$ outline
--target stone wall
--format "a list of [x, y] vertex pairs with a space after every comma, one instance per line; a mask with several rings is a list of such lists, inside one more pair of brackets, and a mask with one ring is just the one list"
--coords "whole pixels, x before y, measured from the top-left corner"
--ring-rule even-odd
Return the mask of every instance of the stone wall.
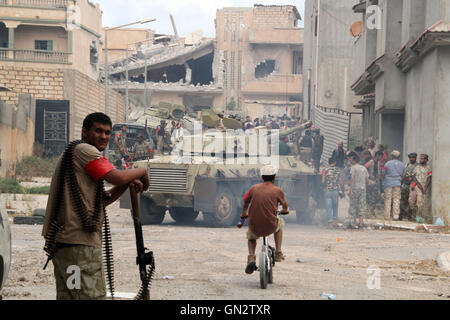
[[[71, 117], [70, 128], [70, 134], [71, 140], [78, 139], [81, 137], [82, 122], [88, 114], [96, 112], [105, 112], [105, 88], [102, 84], [79, 72], [74, 70], [64, 70], [64, 100], [71, 100], [70, 119]], [[118, 93], [110, 88], [109, 93], [109, 108], [108, 113], [113, 123], [125, 122], [125, 99]]]
[[[10, 105], [16, 106], [19, 102], [19, 95], [24, 93], [29, 94], [36, 100], [70, 100], [70, 138], [71, 140], [80, 138], [82, 124], [84, 117], [90, 113], [97, 112], [105, 112], [105, 89], [103, 85], [90, 77], [78, 71], [69, 69], [62, 69], [46, 70], [41, 68], [27, 67], [22, 67], [0, 66], [0, 86], [10, 89], [10, 91], [0, 92], [0, 100]], [[125, 121], [125, 101], [123, 97], [111, 88], [109, 91], [109, 109], [108, 113], [114, 123]]]
[[0, 66], [0, 85], [11, 90], [6, 92], [0, 92], [0, 100], [9, 104], [17, 105], [19, 98], [19, 94], [23, 93], [27, 93], [32, 95], [34, 99], [47, 100], [63, 100], [63, 94], [64, 81], [63, 76], [63, 69], [51, 70], [23, 67]]

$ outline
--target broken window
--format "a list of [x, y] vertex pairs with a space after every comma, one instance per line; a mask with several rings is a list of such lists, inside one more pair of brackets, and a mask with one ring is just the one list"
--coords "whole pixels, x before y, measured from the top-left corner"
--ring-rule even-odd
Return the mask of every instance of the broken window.
[[264, 78], [266, 77], [275, 71], [276, 65], [276, 61], [274, 60], [266, 59], [258, 65], [257, 66], [255, 69], [255, 78]]

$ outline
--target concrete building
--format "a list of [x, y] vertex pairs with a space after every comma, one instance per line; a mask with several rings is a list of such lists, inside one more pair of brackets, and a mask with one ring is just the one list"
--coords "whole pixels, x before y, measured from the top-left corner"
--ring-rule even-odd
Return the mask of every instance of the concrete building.
[[123, 59], [113, 62], [109, 67], [109, 76], [110, 86], [126, 97], [128, 92], [130, 106], [145, 107], [165, 102], [186, 106], [189, 112], [212, 108], [221, 109], [221, 99], [223, 91], [223, 69], [220, 52], [216, 50], [214, 39], [198, 38], [192, 43], [186, 44], [173, 37], [167, 42], [140, 46], [131, 51], [128, 59]]
[[217, 50], [223, 54], [224, 64], [224, 91], [222, 104], [225, 108], [231, 104], [253, 118], [270, 114], [274, 115], [295, 114], [301, 113], [302, 103], [302, 88], [303, 30], [298, 27], [298, 21], [302, 18], [295, 6], [274, 5], [270, 6], [256, 5], [252, 8], [224, 8], [217, 11], [216, 20], [216, 30]]
[[[122, 28], [118, 29], [115, 29], [108, 31], [108, 62], [114, 62], [118, 60], [125, 59], [126, 57], [127, 45], [129, 50], [132, 48], [132, 44], [135, 44], [139, 42], [148, 42], [153, 44], [155, 36], [155, 32], [149, 29], [133, 28]], [[105, 44], [103, 40], [102, 47], [102, 62], [106, 61], [105, 60]], [[105, 39], [105, 27], [102, 30], [102, 39]]]
[[356, 64], [354, 46], [355, 39], [350, 32], [350, 28], [354, 22], [360, 19], [359, 15], [348, 9], [354, 4], [356, 0], [305, 0], [305, 9], [304, 38], [303, 82], [304, 102], [305, 106], [303, 116], [312, 119], [314, 106], [319, 106], [329, 108], [335, 108], [349, 112], [354, 112], [354, 106], [359, 99], [350, 89], [356, 74]]
[[[89, 112], [105, 111], [104, 94], [105, 88], [98, 82], [99, 74], [99, 59], [101, 52], [101, 39], [102, 17], [100, 7], [86, 0], [0, 0], [0, 87], [7, 88], [0, 93], [0, 101], [13, 108], [19, 106], [19, 95], [30, 94], [35, 111], [29, 114], [36, 114], [35, 123], [35, 139], [28, 139], [23, 142], [32, 145], [35, 141], [43, 144], [48, 155], [59, 155], [70, 140], [81, 138], [82, 121]], [[124, 121], [124, 99], [111, 89], [110, 116], [114, 122]], [[6, 146], [13, 142], [1, 139], [3, 155], [9, 150], [13, 150], [14, 146]], [[30, 153], [17, 155], [19, 158]]]
[[450, 185], [448, 181], [448, 173], [449, 161], [446, 155], [450, 145], [449, 130], [450, 116], [448, 110], [450, 110], [450, 0], [406, 0], [400, 1], [374, 0], [361, 1], [353, 6], [353, 12], [361, 14], [363, 30], [355, 46], [356, 53], [359, 59], [359, 73], [352, 88], [355, 93], [363, 97], [359, 106], [364, 112], [364, 123], [368, 126], [364, 136], [374, 136], [380, 142], [388, 145], [390, 150], [398, 149], [403, 151], [403, 157], [410, 152], [425, 153], [429, 154], [433, 169], [432, 204], [434, 216], [448, 217], [450, 202]]

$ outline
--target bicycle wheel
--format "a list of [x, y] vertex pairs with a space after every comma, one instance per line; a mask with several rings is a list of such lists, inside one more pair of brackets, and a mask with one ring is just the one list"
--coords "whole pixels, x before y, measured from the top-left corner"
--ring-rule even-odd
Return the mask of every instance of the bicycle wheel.
[[268, 258], [267, 254], [263, 251], [259, 253], [259, 261], [260, 281], [260, 285], [262, 289], [266, 289], [267, 288], [268, 280]]

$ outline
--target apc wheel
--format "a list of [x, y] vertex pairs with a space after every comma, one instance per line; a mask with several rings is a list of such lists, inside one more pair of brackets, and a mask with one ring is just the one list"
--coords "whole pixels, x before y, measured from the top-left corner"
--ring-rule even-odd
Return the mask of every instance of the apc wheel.
[[269, 262], [267, 261], [268, 259], [267, 255], [263, 252], [260, 252], [259, 257], [259, 266], [258, 266], [260, 274], [260, 285], [261, 289], [266, 289], [267, 287], [268, 282], [269, 278], [268, 265]]
[[219, 187], [216, 194], [215, 205], [216, 211], [214, 212], [205, 214], [205, 219], [210, 226], [217, 227], [229, 227], [234, 225], [238, 220], [238, 213], [237, 206], [235, 198], [229, 189], [225, 187]]
[[176, 208], [171, 208], [169, 211], [171, 217], [178, 223], [184, 224], [191, 223], [195, 221], [199, 214], [199, 212], [195, 211], [191, 208], [188, 208], [178, 207]]
[[160, 225], [163, 221], [165, 216], [166, 208], [162, 207], [156, 206], [154, 202], [150, 199], [145, 196], [141, 195], [140, 197], [141, 211], [141, 225]]

